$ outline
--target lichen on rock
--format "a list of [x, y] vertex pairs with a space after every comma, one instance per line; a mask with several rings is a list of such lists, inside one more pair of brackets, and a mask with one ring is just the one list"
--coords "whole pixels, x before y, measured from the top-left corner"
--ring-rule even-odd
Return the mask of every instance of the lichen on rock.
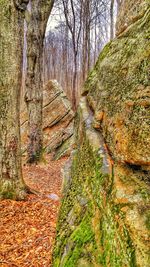
[[57, 236], [53, 258], [53, 266], [56, 267], [60, 266], [64, 267], [89, 266], [109, 266], [113, 267], [128, 266], [148, 266], [148, 229], [147, 225], [148, 213], [149, 193], [148, 186], [137, 178], [137, 174], [127, 167], [118, 165], [112, 166], [107, 151], [103, 146], [103, 140], [100, 134], [92, 128], [92, 123], [90, 120], [91, 115], [86, 106], [86, 102], [84, 98], [80, 104], [76, 123], [77, 147], [73, 155], [71, 171], [71, 177], [65, 185], [66, 189], [64, 192], [57, 228]]
[[150, 87], [149, 71], [150, 57], [150, 13], [148, 1], [138, 1], [141, 8], [136, 7], [135, 1], [123, 1], [124, 6], [129, 5], [132, 10], [128, 10], [127, 17], [128, 22], [126, 28], [120, 20], [120, 31], [117, 37], [105, 46], [99, 57], [94, 69], [90, 74], [83, 89], [83, 96], [80, 102], [75, 122], [75, 135], [76, 143], [72, 158], [71, 170], [64, 183], [63, 196], [57, 228], [57, 235], [53, 258], [53, 267], [90, 267], [94, 266], [115, 267], [149, 267], [149, 225], [150, 211], [149, 207], [150, 193], [149, 187], [150, 167]]
[[[150, 165], [150, 137], [149, 133], [150, 129], [150, 79], [149, 75], [150, 59], [150, 43], [148, 34], [150, 27], [150, 12], [148, 8], [145, 14], [117, 38], [106, 46], [101, 53], [94, 70], [90, 75], [85, 85], [84, 91], [88, 92], [87, 99], [95, 114], [93, 125], [98, 129], [102, 130], [104, 137], [113, 157], [120, 162], [126, 162], [130, 164], [145, 165]], [[103, 118], [99, 117], [103, 112]]]

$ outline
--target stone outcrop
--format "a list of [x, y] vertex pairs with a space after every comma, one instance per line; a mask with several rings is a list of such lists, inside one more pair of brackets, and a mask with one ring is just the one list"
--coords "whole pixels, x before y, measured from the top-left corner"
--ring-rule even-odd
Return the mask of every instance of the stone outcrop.
[[140, 165], [150, 165], [150, 99], [150, 78], [149, 74], [150, 64], [150, 42], [149, 38], [150, 34], [150, 12], [148, 8], [143, 16], [127, 29], [113, 41], [107, 44], [100, 55], [96, 65], [86, 83], [84, 90], [90, 105], [94, 112], [94, 117], [93, 126], [97, 129], [101, 130], [112, 155], [118, 162]]
[[134, 23], [144, 15], [148, 8], [150, 4], [149, 0], [122, 0], [122, 4], [120, 9], [119, 16], [117, 20], [116, 29], [116, 34], [118, 35], [121, 33], [131, 25]]
[[[73, 132], [74, 114], [71, 108], [71, 105], [65, 94], [63, 90], [56, 80], [50, 80], [45, 86], [43, 94], [43, 131], [44, 137], [43, 135], [44, 140], [43, 141], [44, 149], [47, 153], [54, 152], [54, 158], [58, 158], [62, 156], [70, 153], [73, 142]], [[23, 151], [25, 151], [27, 146], [27, 138], [28, 140], [27, 131], [27, 126], [28, 124], [26, 108], [25, 107], [24, 112], [21, 112], [21, 134], [23, 147]]]
[[146, 177], [144, 172], [130, 169], [128, 166], [113, 164], [109, 155], [101, 134], [92, 127], [92, 118], [91, 113], [87, 105], [86, 99], [83, 98], [80, 103], [76, 124], [76, 151], [73, 152], [71, 169], [70, 173], [66, 167], [64, 174], [64, 195], [60, 211], [59, 220], [57, 226], [57, 236], [53, 258], [53, 267], [92, 267], [96, 266], [115, 267], [133, 266], [148, 267], [149, 263], [149, 225], [150, 214], [148, 209], [149, 203], [149, 186], [142, 180]]
[[[140, 16], [136, 17], [136, 1], [124, 1], [125, 8], [127, 3], [132, 6], [132, 12], [127, 11], [128, 21], [127, 27], [123, 28], [123, 23], [119, 17], [120, 29], [120, 34], [104, 48], [94, 69], [89, 76], [83, 89], [83, 95], [78, 109], [75, 126], [76, 131], [75, 136], [76, 142], [72, 156], [69, 170], [69, 162], [64, 171], [64, 185], [63, 196], [57, 228], [57, 235], [53, 258], [53, 267], [92, 267], [96, 266], [113, 267], [149, 267], [149, 254], [150, 246], [149, 242], [150, 220], [150, 186], [149, 182], [150, 172], [149, 168], [150, 163], [150, 82], [148, 73], [150, 58], [150, 11], [148, 7]], [[138, 2], [145, 7], [148, 1]], [[137, 19], [131, 21], [131, 15]]]

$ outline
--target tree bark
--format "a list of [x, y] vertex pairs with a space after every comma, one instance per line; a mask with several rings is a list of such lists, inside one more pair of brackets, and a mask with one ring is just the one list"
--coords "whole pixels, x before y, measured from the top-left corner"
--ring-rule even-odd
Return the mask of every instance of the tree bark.
[[73, 82], [72, 97], [72, 107], [74, 111], [76, 111], [77, 105], [77, 101], [76, 96], [77, 98], [76, 94], [77, 84], [77, 53], [78, 52], [74, 51], [74, 69], [73, 78]]
[[20, 138], [19, 112], [20, 104], [20, 95], [22, 79], [23, 39], [23, 13], [26, 8], [27, 0], [20, 1], [0, 0], [0, 40], [1, 38], [0, 47], [0, 74], [1, 72], [0, 81], [0, 198], [10, 198], [17, 199], [24, 198], [25, 194], [25, 186], [22, 178], [21, 163]]
[[111, 0], [110, 7], [110, 39], [111, 41], [114, 37], [114, 0]]
[[83, 19], [83, 56], [82, 71], [83, 83], [86, 79], [86, 77], [88, 72], [90, 68], [90, 2], [91, 1], [87, 0], [84, 3], [83, 8], [84, 6]]
[[30, 0], [30, 4], [29, 13], [26, 20], [27, 22], [27, 65], [26, 86], [25, 101], [26, 101], [28, 113], [28, 135], [29, 139], [28, 144], [28, 162], [32, 163], [40, 160], [42, 149], [42, 114], [43, 92], [43, 76], [42, 78], [43, 72], [43, 44], [47, 22], [54, 2], [54, 0], [39, 0], [41, 1], [34, 0]]
[[116, 0], [117, 2], [117, 17], [119, 15], [120, 7], [122, 3], [122, 1], [120, 0]]

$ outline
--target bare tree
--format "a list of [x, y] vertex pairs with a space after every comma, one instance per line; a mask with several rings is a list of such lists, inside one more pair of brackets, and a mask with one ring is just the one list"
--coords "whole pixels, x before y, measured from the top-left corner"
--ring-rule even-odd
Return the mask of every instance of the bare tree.
[[[109, 42], [110, 36], [110, 0], [105, 0], [101, 1], [97, 0], [77, 0], [73, 1], [74, 14], [72, 13], [71, 0], [59, 0], [54, 7], [52, 16], [57, 22], [56, 27], [51, 29], [47, 34], [45, 42], [45, 61], [48, 65], [45, 64], [44, 71], [48, 79], [54, 78], [53, 72], [55, 68], [55, 78], [61, 83], [70, 99], [75, 99], [77, 105], [80, 95], [80, 89], [86, 78], [89, 71], [95, 63], [99, 54], [105, 43]], [[76, 83], [73, 87], [74, 76], [76, 76]], [[76, 55], [74, 57], [75, 51], [74, 47], [78, 47]], [[74, 59], [76, 56], [76, 73], [75, 70]], [[73, 19], [75, 15], [75, 24]], [[72, 28], [74, 24], [76, 28]], [[74, 91], [74, 98], [73, 95], [73, 89]]]

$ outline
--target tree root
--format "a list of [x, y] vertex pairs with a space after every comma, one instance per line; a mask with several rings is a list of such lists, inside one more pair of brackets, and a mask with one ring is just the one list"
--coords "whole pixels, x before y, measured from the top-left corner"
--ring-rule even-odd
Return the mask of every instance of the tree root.
[[30, 186], [25, 185], [25, 190], [27, 194], [33, 194], [38, 196], [42, 196], [43, 194], [36, 190], [29, 187]]

